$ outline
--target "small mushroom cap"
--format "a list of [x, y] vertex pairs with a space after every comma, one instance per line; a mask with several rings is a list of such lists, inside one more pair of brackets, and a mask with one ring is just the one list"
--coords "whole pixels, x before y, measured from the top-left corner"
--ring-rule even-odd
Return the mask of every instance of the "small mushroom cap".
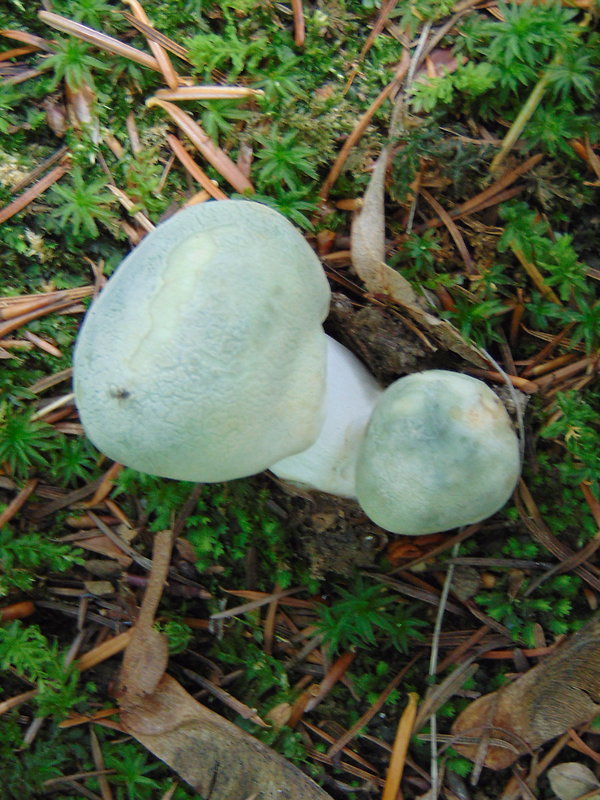
[[85, 431], [95, 445], [113, 459], [144, 472], [182, 480], [217, 482], [254, 474], [282, 458], [307, 448], [317, 437], [322, 420], [325, 366], [325, 337], [320, 324], [327, 314], [330, 292], [321, 264], [300, 233], [282, 216], [266, 206], [248, 201], [227, 200], [202, 204], [182, 210], [144, 238], [141, 244], [123, 261], [85, 318], [74, 353], [74, 386], [76, 402]]
[[386, 389], [377, 402], [359, 453], [357, 472], [357, 495], [359, 503], [373, 521], [388, 531], [410, 535], [433, 533], [482, 520], [496, 512], [510, 497], [520, 473], [520, 461], [518, 441], [503, 403], [483, 382], [469, 376], [442, 370], [431, 370], [401, 378]]

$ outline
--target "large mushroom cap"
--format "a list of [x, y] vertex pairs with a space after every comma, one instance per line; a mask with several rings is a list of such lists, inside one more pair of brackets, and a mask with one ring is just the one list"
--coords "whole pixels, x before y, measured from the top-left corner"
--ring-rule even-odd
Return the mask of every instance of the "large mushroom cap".
[[138, 470], [176, 479], [214, 482], [250, 475], [291, 454], [304, 450], [316, 439], [322, 422], [325, 364], [325, 338], [321, 326], [329, 308], [329, 287], [319, 261], [300, 233], [282, 215], [258, 203], [232, 200], [206, 203], [185, 209], [151, 232], [121, 264], [89, 312], [80, 331], [74, 355], [74, 390], [82, 424], [93, 443], [110, 457]]
[[432, 533], [479, 521], [493, 514], [508, 500], [519, 476], [520, 464], [518, 441], [505, 408], [499, 399], [483, 382], [468, 376], [441, 370], [433, 370], [401, 378], [385, 390], [377, 402], [360, 449], [357, 471], [357, 495], [359, 503], [374, 522], [389, 531], [409, 535]]

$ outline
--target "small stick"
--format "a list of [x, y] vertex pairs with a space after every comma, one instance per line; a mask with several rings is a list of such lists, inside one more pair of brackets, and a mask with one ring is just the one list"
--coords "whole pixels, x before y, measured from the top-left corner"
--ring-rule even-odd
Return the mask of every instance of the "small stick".
[[[491, 173], [496, 171], [516, 142], [542, 99], [551, 76], [550, 71], [546, 71], [542, 76], [536, 85], [503, 139], [500, 149], [492, 161], [490, 168]], [[553, 59], [553, 65], [559, 64], [559, 58]]]
[[132, 636], [132, 631], [129, 630], [104, 641], [101, 645], [97, 646], [80, 657], [75, 663], [76, 668], [81, 671], [91, 668], [124, 650], [127, 646]]
[[136, 204], [120, 189], [116, 186], [110, 183], [106, 186], [118, 200], [125, 209], [132, 214], [134, 219], [143, 227], [146, 232], [150, 232], [155, 229], [155, 225], [148, 219], [146, 215], [139, 211], [132, 212]]
[[465, 264], [467, 273], [472, 275], [476, 273], [475, 267], [473, 261], [462, 236], [456, 225], [448, 213], [432, 195], [423, 187], [420, 190], [421, 196], [427, 201], [438, 215], [445, 225], [449, 232]]
[[49, 42], [42, 38], [30, 33], [24, 31], [7, 29], [0, 30], [0, 35], [23, 43], [48, 52], [54, 52], [56, 48]]
[[272, 602], [288, 596], [291, 594], [301, 591], [303, 587], [298, 587], [286, 590], [267, 595], [261, 598], [239, 606], [212, 614], [210, 618], [213, 620], [227, 618], [249, 612]]
[[62, 357], [61, 351], [54, 345], [31, 331], [26, 330], [23, 335], [25, 338], [41, 350], [56, 357]]
[[69, 404], [72, 404], [75, 397], [75, 393], [69, 393], [53, 401], [32, 415], [31, 419], [36, 420], [40, 419], [55, 410]]
[[183, 46], [171, 39], [151, 26], [144, 23], [133, 15], [126, 12], [122, 12], [123, 17], [131, 23], [136, 29], [142, 33], [149, 39], [159, 44], [165, 49], [191, 64], [189, 57], [188, 50]]
[[473, 375], [490, 380], [497, 383], [506, 383], [506, 376], [514, 386], [525, 393], [533, 394], [539, 391], [540, 387], [538, 383], [521, 377], [508, 374], [504, 375], [495, 371], [489, 370], [484, 370], [476, 368], [467, 368], [465, 371]]
[[392, 81], [384, 88], [362, 116], [342, 147], [322, 186], [320, 193], [321, 200], [325, 203], [332, 187], [341, 173], [350, 151], [362, 136], [375, 113], [387, 98], [397, 89], [407, 73], [410, 65], [410, 58], [408, 52], [404, 49], [400, 64]]
[[304, 710], [307, 713], [315, 708], [329, 693], [335, 685], [345, 673], [356, 656], [356, 652], [348, 651], [338, 658], [331, 666], [322, 680], [316, 693], [309, 698]]
[[0, 621], [4, 622], [19, 619], [23, 619], [31, 615], [35, 612], [35, 605], [30, 601], [20, 601], [22, 602], [15, 603], [0, 609]]
[[407, 673], [421, 656], [418, 652], [388, 684], [375, 701], [350, 729], [349, 729], [338, 739], [333, 742], [327, 753], [332, 759], [341, 751], [343, 751], [349, 743], [370, 721], [381, 708], [391, 693], [399, 686], [401, 681]]
[[[500, 193], [513, 184], [517, 178], [534, 168], [543, 158], [543, 154], [536, 154], [528, 159], [516, 168], [509, 170], [499, 178], [489, 187], [463, 203], [456, 206], [448, 212], [452, 218], [461, 216], [483, 208], [487, 207], [488, 202], [500, 197]], [[418, 230], [431, 227], [437, 227], [442, 224], [441, 220], [432, 219], [419, 226]]]
[[4, 701], [0, 702], [0, 715], [1, 715], [26, 702], [36, 696], [38, 689], [32, 689], [7, 699]]

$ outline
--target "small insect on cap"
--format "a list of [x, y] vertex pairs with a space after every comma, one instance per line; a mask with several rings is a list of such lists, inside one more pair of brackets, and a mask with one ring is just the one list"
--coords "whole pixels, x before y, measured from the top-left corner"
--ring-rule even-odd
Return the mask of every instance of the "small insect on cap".
[[518, 440], [502, 401], [482, 382], [466, 375], [440, 370], [430, 370], [401, 378], [386, 389], [377, 401], [359, 452], [357, 471], [357, 497], [362, 508], [375, 523], [394, 533], [413, 535], [437, 532], [482, 520], [494, 513], [508, 500], [518, 479], [520, 468]]
[[79, 334], [74, 355], [74, 390], [82, 424], [91, 441], [112, 459], [144, 472], [182, 480], [217, 482], [250, 475], [291, 454], [304, 450], [316, 439], [321, 425], [325, 369], [325, 337], [321, 326], [329, 306], [330, 292], [321, 264], [301, 234], [279, 213], [253, 201], [226, 200], [198, 205], [183, 210], [158, 227], [123, 261], [88, 313]]

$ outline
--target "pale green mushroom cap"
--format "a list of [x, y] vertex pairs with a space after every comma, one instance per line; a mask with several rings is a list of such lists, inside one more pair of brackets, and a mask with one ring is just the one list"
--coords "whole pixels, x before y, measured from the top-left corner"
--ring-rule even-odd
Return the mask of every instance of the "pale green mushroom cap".
[[140, 245], [124, 260], [86, 316], [76, 346], [74, 358], [74, 390], [82, 424], [90, 440], [110, 458], [141, 471], [166, 477], [194, 481], [223, 481], [254, 474], [285, 457], [308, 448], [317, 437], [322, 421], [325, 366], [325, 338], [321, 325], [328, 311], [330, 292], [321, 264], [300, 233], [280, 214], [255, 202], [227, 200], [202, 204], [182, 210], [143, 239]]
[[495, 513], [509, 498], [519, 477], [520, 461], [518, 441], [505, 408], [499, 398], [482, 382], [466, 375], [440, 370], [433, 370], [401, 378], [385, 390], [377, 401], [359, 452], [357, 471], [357, 497], [362, 508], [375, 523], [391, 532], [410, 535], [433, 533], [482, 520]]

